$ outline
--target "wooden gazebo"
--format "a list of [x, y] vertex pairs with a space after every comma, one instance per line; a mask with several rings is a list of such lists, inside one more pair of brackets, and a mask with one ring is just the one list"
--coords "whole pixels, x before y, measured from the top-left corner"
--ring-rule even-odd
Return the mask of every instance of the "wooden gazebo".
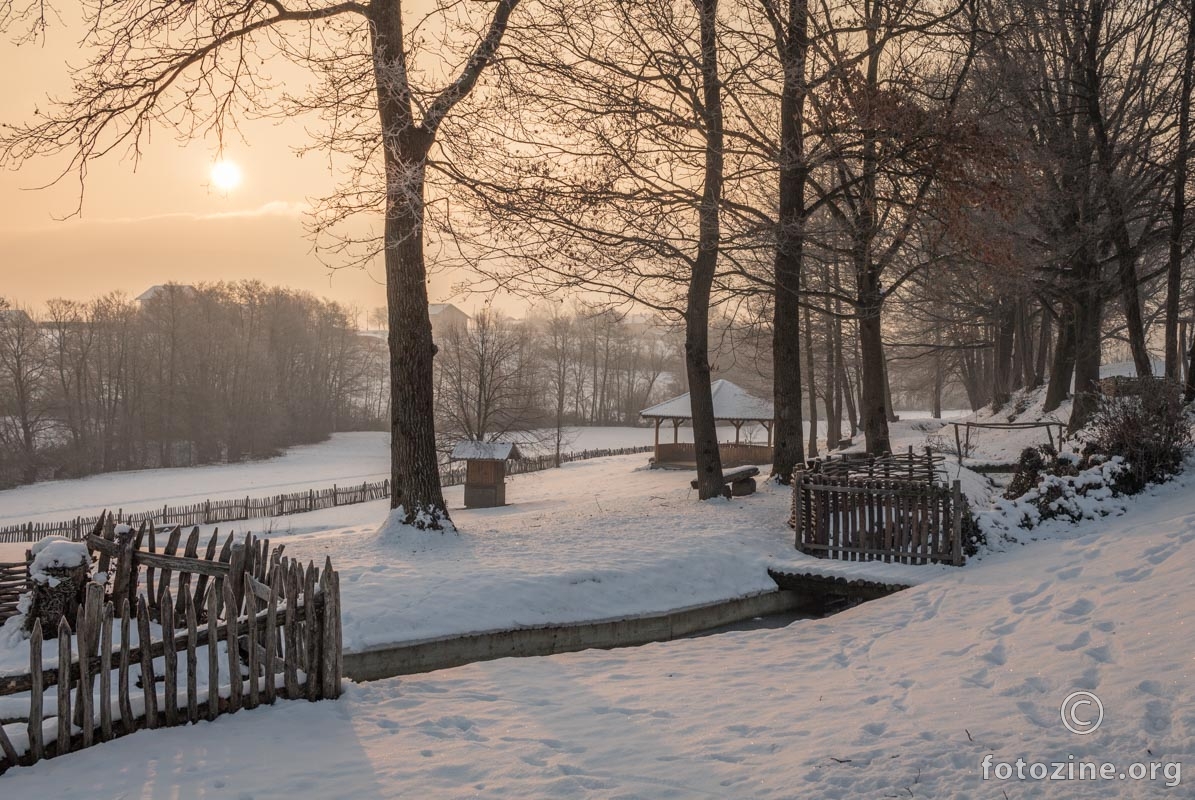
[[[720, 443], [719, 447], [723, 468], [771, 463], [773, 457], [772, 436], [775, 415], [772, 402], [753, 396], [740, 387], [726, 380], [717, 380], [711, 385], [715, 422], [728, 422], [735, 428], [735, 442]], [[640, 417], [654, 421], [654, 451], [653, 466], [667, 468], [695, 468], [696, 463], [694, 444], [679, 442], [679, 427], [692, 419], [690, 394], [686, 393], [641, 411]], [[744, 443], [740, 442], [742, 429], [747, 424], [759, 424], [767, 433], [767, 445]], [[665, 421], [672, 422], [673, 443], [660, 443], [660, 427]]]

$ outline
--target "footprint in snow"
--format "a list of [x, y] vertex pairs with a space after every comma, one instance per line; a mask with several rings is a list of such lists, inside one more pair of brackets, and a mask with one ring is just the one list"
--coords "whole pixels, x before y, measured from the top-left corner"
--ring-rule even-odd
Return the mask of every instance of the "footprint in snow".
[[1086, 631], [1082, 631], [1070, 644], [1060, 644], [1056, 645], [1056, 649], [1061, 652], [1070, 652], [1086, 646], [1090, 641], [1090, 633]]

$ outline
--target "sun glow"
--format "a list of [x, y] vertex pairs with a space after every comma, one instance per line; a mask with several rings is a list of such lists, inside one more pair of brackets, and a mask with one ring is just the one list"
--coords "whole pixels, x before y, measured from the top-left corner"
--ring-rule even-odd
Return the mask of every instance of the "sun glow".
[[232, 191], [242, 182], [242, 172], [238, 165], [228, 160], [219, 160], [211, 166], [210, 177], [212, 186], [218, 190], [225, 193]]

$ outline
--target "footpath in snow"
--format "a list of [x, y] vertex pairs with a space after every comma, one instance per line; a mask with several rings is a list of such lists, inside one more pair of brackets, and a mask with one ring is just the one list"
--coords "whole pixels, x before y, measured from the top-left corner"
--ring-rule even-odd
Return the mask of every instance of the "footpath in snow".
[[[1127, 514], [1073, 526], [1049, 523], [1024, 540], [901, 592], [825, 619], [798, 621], [784, 629], [746, 631], [627, 649], [486, 662], [434, 673], [353, 686], [339, 702], [285, 703], [184, 728], [144, 733], [3, 776], [5, 797], [371, 798], [416, 797], [1018, 798], [1189, 797], [1195, 753], [1195, 654], [1190, 643], [1195, 539], [1195, 479], [1189, 474], [1127, 503]], [[641, 591], [597, 565], [622, 558], [633, 576], [640, 551], [701, 551], [703, 538], [722, 540], [719, 559], [709, 547], [709, 579], [765, 561], [764, 551], [789, 552], [776, 516], [784, 493], [767, 492], [736, 505], [695, 504], [667, 473], [632, 473], [615, 460], [576, 466], [573, 497], [557, 499], [531, 493], [484, 528], [472, 521], [468, 538], [437, 546], [434, 560], [454, 561], [477, 618], [502, 599], [469, 589], [469, 568], [486, 580], [485, 562], [500, 555], [486, 548], [490, 541], [518, 542], [527, 555], [526, 590], [515, 580], [507, 593], [538, 593], [544, 580], [575, 581], [595, 601], [612, 581], [620, 592]], [[372, 533], [341, 534], [340, 565], [352, 563], [358, 589], [402, 586], [403, 580], [381, 580], [391, 570], [414, 574], [419, 545], [406, 540], [368, 545]], [[1089, 736], [1064, 728], [1059, 707], [1076, 689], [1094, 692], [1104, 704], [1103, 721]], [[1083, 774], [1081, 764], [1110, 765], [1110, 780], [999, 780], [1019, 759], [1064, 776]], [[566, 571], [567, 556], [550, 568], [536, 550], [581, 554], [585, 531], [592, 555]], [[598, 474], [618, 468], [620, 490], [602, 488]], [[698, 591], [700, 576], [654, 595]], [[397, 558], [398, 566], [364, 563], [366, 556]], [[615, 532], [639, 518], [634, 537]], [[436, 615], [431, 603], [419, 615]]]

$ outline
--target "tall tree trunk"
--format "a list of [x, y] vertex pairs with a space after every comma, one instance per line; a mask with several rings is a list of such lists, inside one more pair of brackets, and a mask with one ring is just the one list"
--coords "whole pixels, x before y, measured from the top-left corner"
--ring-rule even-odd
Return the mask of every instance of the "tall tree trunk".
[[827, 451], [833, 451], [837, 449], [842, 438], [841, 424], [842, 414], [841, 389], [839, 385], [841, 376], [837, 363], [837, 352], [834, 345], [835, 337], [834, 333], [839, 321], [831, 312], [831, 301], [827, 297], [824, 302], [825, 306], [825, 361], [826, 365], [825, 376], [825, 407], [827, 419], [826, 444]]
[[1050, 375], [1043, 411], [1047, 413], [1056, 410], [1071, 393], [1071, 385], [1074, 375], [1076, 333], [1075, 329], [1076, 312], [1073, 302], [1069, 300], [1060, 303], [1060, 316], [1058, 322], [1058, 329]]
[[942, 341], [941, 328], [935, 324], [934, 335], [935, 342], [934, 365], [934, 376], [931, 417], [937, 419], [942, 419], [942, 396], [945, 376], [944, 361], [942, 353]]
[[775, 431], [772, 473], [787, 484], [796, 465], [803, 460], [800, 351], [800, 281], [803, 264], [806, 166], [804, 160], [805, 61], [807, 48], [807, 12], [805, 0], [789, 0], [787, 27], [779, 38], [781, 62], [784, 70], [781, 100], [781, 131], [779, 177], [779, 220], [777, 248], [775, 259], [773, 338]]
[[816, 458], [818, 454], [818, 417], [816, 376], [812, 329], [811, 314], [806, 313], [804, 317], [806, 362], [808, 379], [809, 420], [808, 453], [808, 458]]
[[1051, 311], [1043, 302], [1041, 310], [1041, 320], [1038, 333], [1038, 341], [1033, 376], [1030, 388], [1035, 389], [1043, 385], [1045, 379], [1047, 359], [1051, 340], [1052, 320], [1053, 316]]
[[401, 14], [398, 2], [375, 6], [374, 35], [375, 69], [386, 176], [385, 262], [387, 282], [391, 387], [391, 508], [402, 509], [402, 522], [423, 528], [440, 529], [449, 519], [440, 484], [435, 441], [433, 391], [433, 358], [435, 353], [428, 307], [422, 231], [424, 218], [424, 173], [432, 135], [413, 122], [404, 51]]
[[1089, 264], [1084, 272], [1090, 279], [1084, 283], [1077, 299], [1075, 315], [1074, 363], [1075, 393], [1069, 426], [1071, 431], [1075, 431], [1085, 425], [1098, 402], [1101, 354], [1101, 334], [1102, 300], [1097, 277], [1098, 265]]
[[704, 184], [699, 216], [698, 254], [694, 261], [687, 295], [685, 352], [690, 394], [699, 497], [703, 500], [723, 495], [724, 489], [712, 399], [708, 344], [709, 307], [720, 242], [720, 207], [723, 177], [723, 128], [721, 88], [718, 72], [716, 22], [717, 0], [698, 0], [704, 121], [706, 131]]
[[1013, 351], [1015, 328], [1015, 313], [1013, 305], [1007, 298], [1001, 298], [998, 304], [995, 331], [992, 410], [996, 411], [1003, 407], [1010, 400]]
[[1171, 212], [1165, 309], [1165, 376], [1173, 380], [1179, 379], [1181, 357], [1178, 332], [1182, 269], [1182, 245], [1185, 223], [1186, 187], [1190, 149], [1190, 111], [1195, 65], [1195, 0], [1187, 2], [1187, 30], [1179, 105], [1178, 146], [1175, 158], [1173, 199]]

